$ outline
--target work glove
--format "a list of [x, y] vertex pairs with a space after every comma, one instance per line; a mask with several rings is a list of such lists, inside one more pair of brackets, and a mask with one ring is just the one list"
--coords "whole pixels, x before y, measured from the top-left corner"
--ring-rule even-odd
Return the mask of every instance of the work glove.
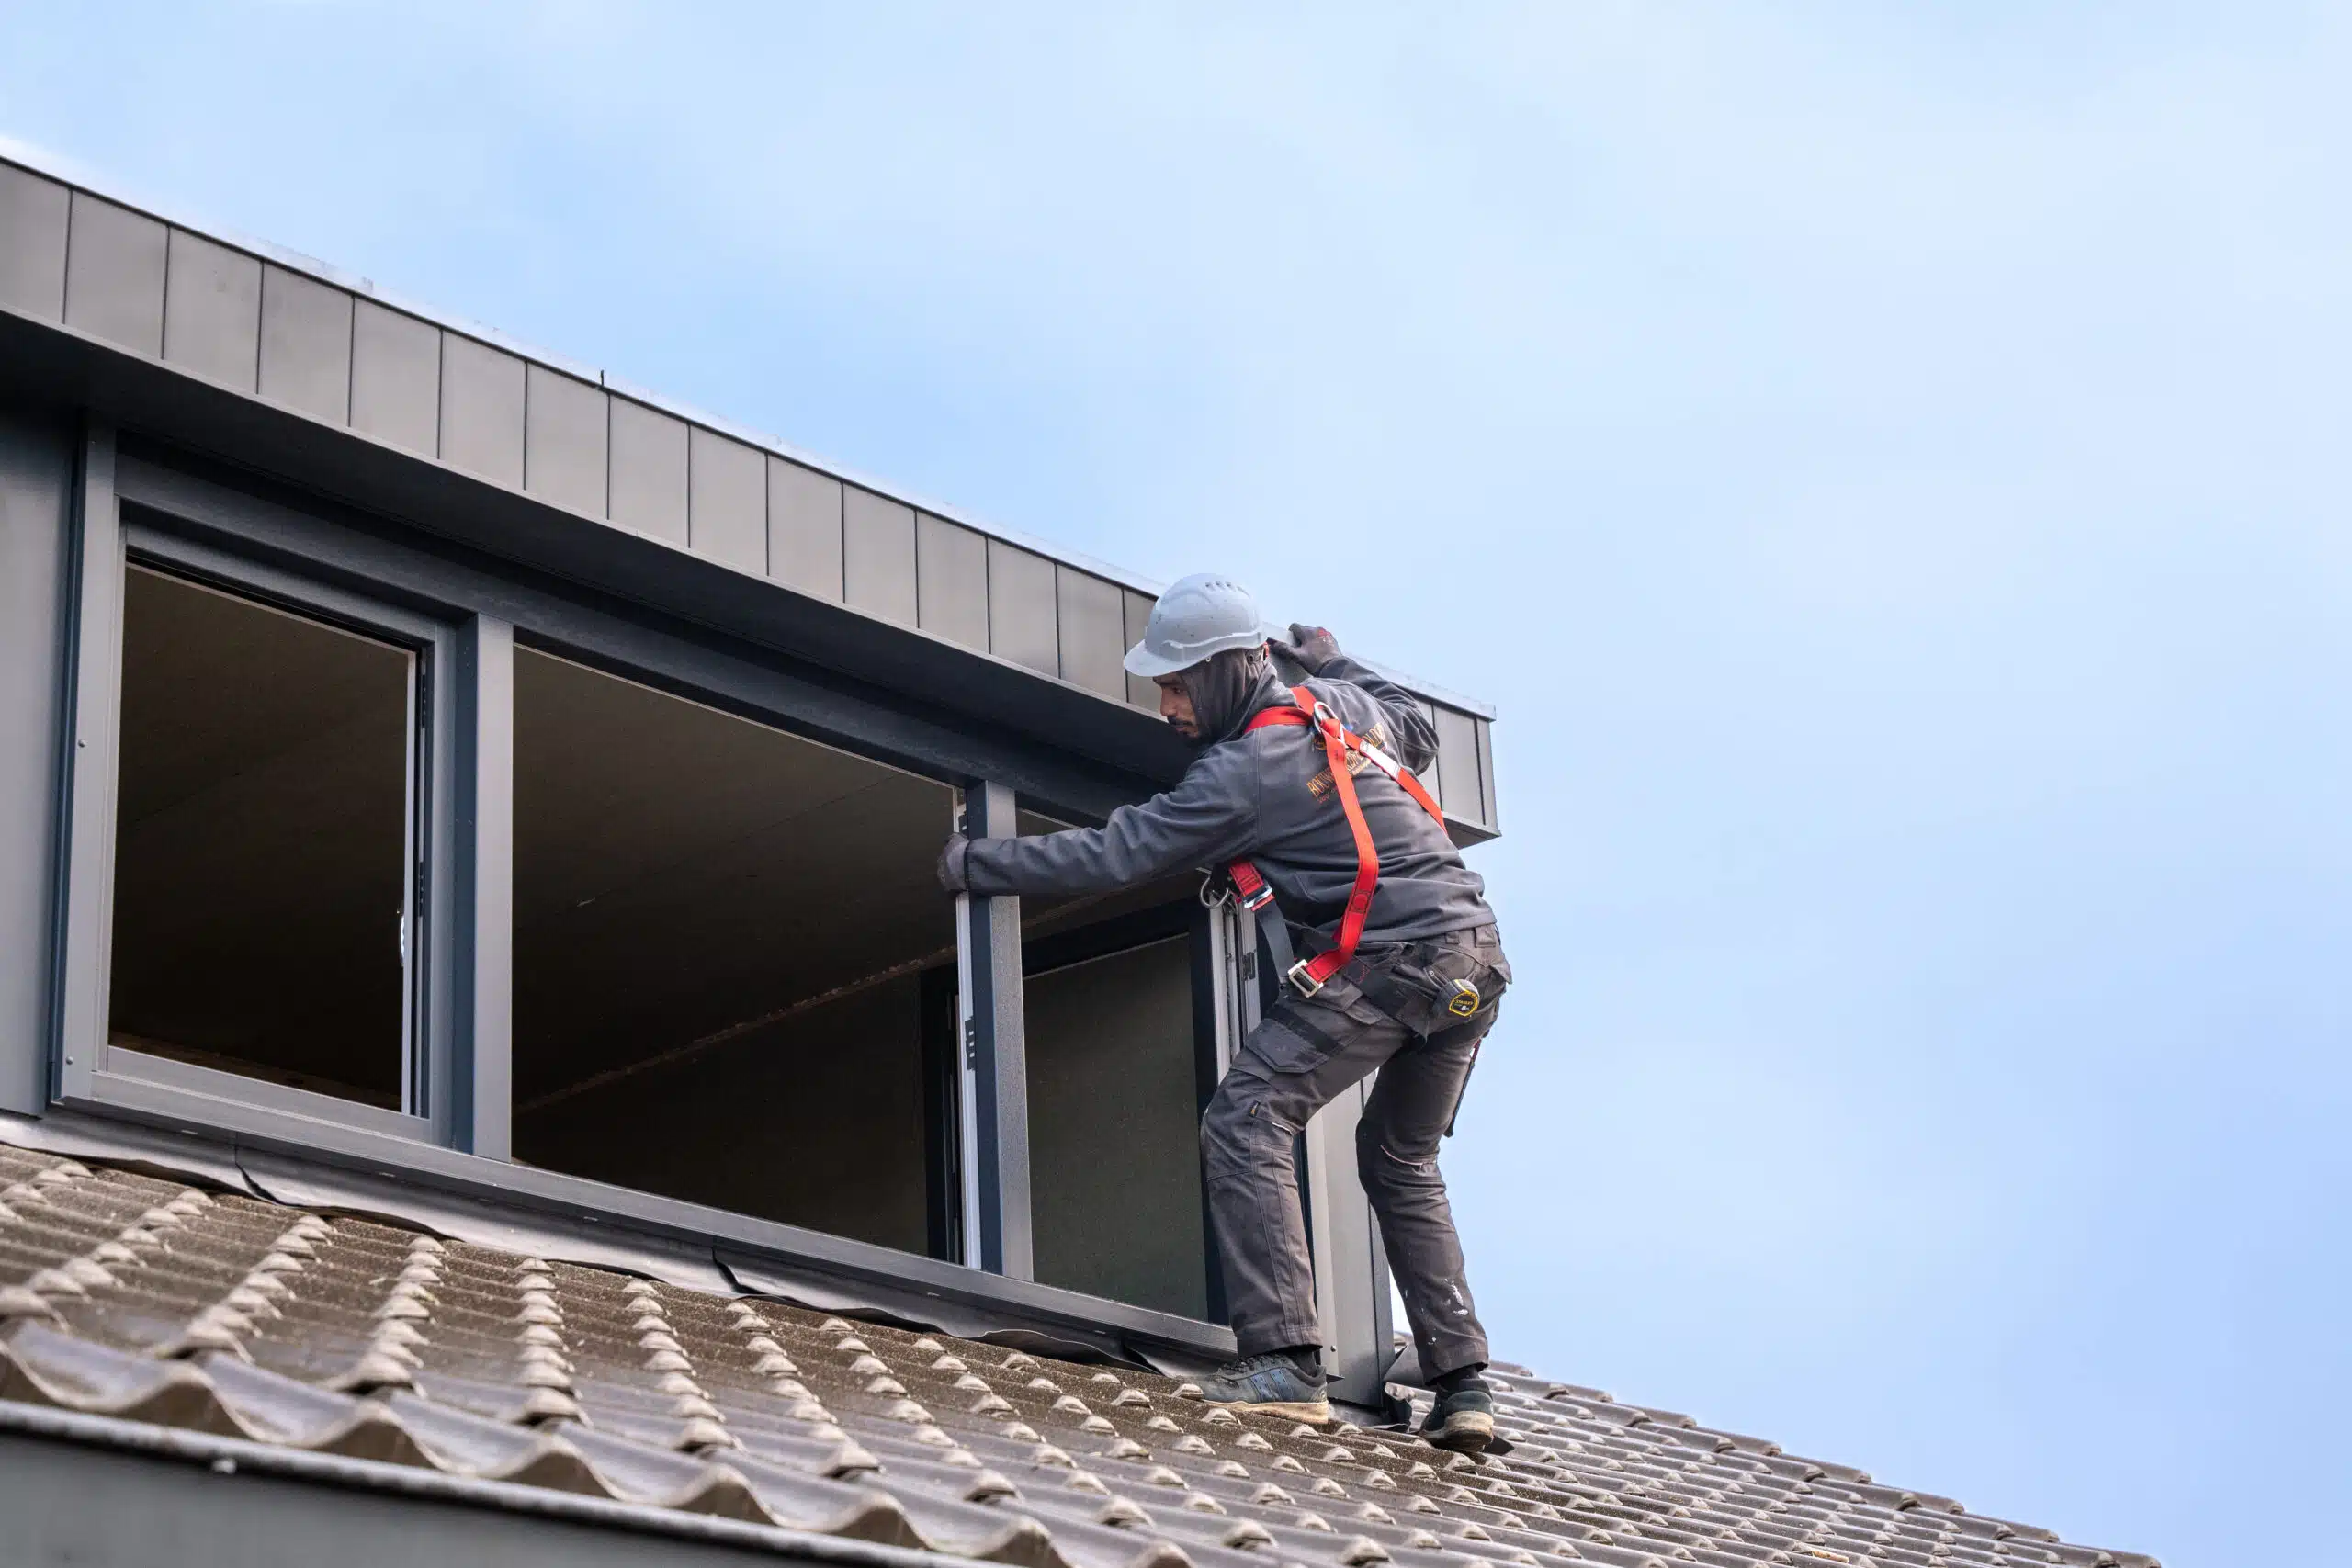
[[943, 890], [952, 895], [968, 893], [966, 864], [971, 841], [965, 835], [958, 833], [950, 836], [942, 850], [936, 867], [937, 878]]
[[1290, 627], [1291, 640], [1283, 649], [1289, 658], [1310, 675], [1319, 675], [1330, 662], [1340, 657], [1340, 649], [1333, 634], [1326, 628], [1294, 623]]

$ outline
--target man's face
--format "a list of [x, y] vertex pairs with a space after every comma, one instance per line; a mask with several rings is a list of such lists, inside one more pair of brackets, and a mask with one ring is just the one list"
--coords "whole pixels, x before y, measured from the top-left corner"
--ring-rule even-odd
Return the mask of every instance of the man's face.
[[1197, 742], [1200, 738], [1200, 728], [1190, 694], [1180, 673], [1155, 677], [1154, 681], [1159, 694], [1159, 711], [1164, 720], [1189, 740]]

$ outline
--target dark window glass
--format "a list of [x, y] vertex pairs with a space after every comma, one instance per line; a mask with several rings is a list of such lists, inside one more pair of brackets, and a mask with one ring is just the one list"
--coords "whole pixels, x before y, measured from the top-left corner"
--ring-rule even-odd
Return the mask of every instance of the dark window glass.
[[134, 565], [126, 581], [109, 1045], [395, 1110], [403, 1106], [410, 1012], [407, 967], [415, 655], [411, 651]]
[[[1206, 915], [1198, 899], [1200, 876], [1189, 872], [1122, 891], [1022, 902], [1034, 1257], [1039, 1281], [1193, 1318], [1211, 1318], [1221, 1313], [1208, 1245], [1197, 1134], [1198, 1118], [1217, 1075]], [[1066, 825], [1036, 812], [1023, 811], [1017, 828], [1023, 835], [1050, 833]]]
[[954, 1028], [953, 1010], [933, 1000], [955, 967], [954, 903], [937, 888], [933, 864], [951, 822], [947, 787], [530, 649], [515, 657], [514, 1150], [546, 1168], [917, 1252], [936, 1246], [936, 1106], [926, 1108], [926, 1034]]
[[1181, 933], [1027, 976], [1025, 987], [1035, 1259], [1040, 1281], [1194, 1318], [1208, 1316], [1204, 1223], [1197, 1133], [1200, 1070], [1193, 1007], [1193, 941]]

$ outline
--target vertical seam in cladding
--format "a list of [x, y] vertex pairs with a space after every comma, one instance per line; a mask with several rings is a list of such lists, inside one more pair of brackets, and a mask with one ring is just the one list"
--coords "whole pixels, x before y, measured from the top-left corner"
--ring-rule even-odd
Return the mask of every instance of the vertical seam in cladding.
[[346, 311], [345, 416], [345, 428], [351, 429], [356, 414], [356, 327], [359, 317], [356, 298], [345, 291], [347, 307]]
[[838, 572], [840, 590], [839, 604], [850, 608], [847, 592], [848, 585], [846, 522], [847, 498], [850, 489], [848, 482], [836, 478], [834, 481], [836, 513], [835, 524], [839, 566]]
[[442, 429], [446, 422], [445, 414], [447, 399], [447, 344], [449, 334], [446, 329], [435, 329], [435, 402], [433, 423], [436, 461], [447, 462], [443, 451]]
[[261, 382], [262, 342], [266, 330], [269, 267], [266, 262], [255, 256], [256, 265], [254, 335], [252, 384], [255, 397], [261, 397]]
[[159, 316], [157, 359], [169, 364], [169, 354], [173, 274], [175, 255], [179, 230], [170, 225], [165, 225], [166, 242], [163, 270], [162, 291], [163, 295]]
[[522, 366], [523, 388], [521, 412], [521, 448], [517, 488], [526, 495], [531, 492], [531, 427], [529, 414], [530, 407], [531, 363], [525, 359]]
[[774, 581], [774, 544], [771, 520], [773, 516], [772, 487], [775, 465], [771, 454], [763, 449], [757, 453], [761, 475], [761, 501], [759, 515], [759, 527], [763, 557], [762, 576]]
[[67, 199], [63, 258], [63, 275], [61, 279], [59, 326], [67, 326], [71, 320], [72, 248], [74, 230], [74, 216], [76, 198], [79, 193], [73, 186], [67, 186]]
[[685, 548], [691, 553], [695, 550], [696, 525], [694, 482], [695, 465], [694, 427], [690, 423], [684, 429], [685, 449], [684, 511], [684, 516]]

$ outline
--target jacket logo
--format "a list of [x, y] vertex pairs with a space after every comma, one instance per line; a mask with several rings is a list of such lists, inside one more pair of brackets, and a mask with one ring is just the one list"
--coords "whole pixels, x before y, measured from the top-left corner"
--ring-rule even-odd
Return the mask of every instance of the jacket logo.
[[[1307, 781], [1306, 787], [1310, 796], [1318, 801], [1333, 790], [1333, 778], [1328, 764]], [[1365, 742], [1385, 751], [1388, 750], [1389, 745], [1383, 723], [1376, 721], [1360, 735]], [[1349, 771], [1351, 776], [1359, 774], [1369, 765], [1369, 760], [1359, 751], [1351, 750], [1348, 754]]]

